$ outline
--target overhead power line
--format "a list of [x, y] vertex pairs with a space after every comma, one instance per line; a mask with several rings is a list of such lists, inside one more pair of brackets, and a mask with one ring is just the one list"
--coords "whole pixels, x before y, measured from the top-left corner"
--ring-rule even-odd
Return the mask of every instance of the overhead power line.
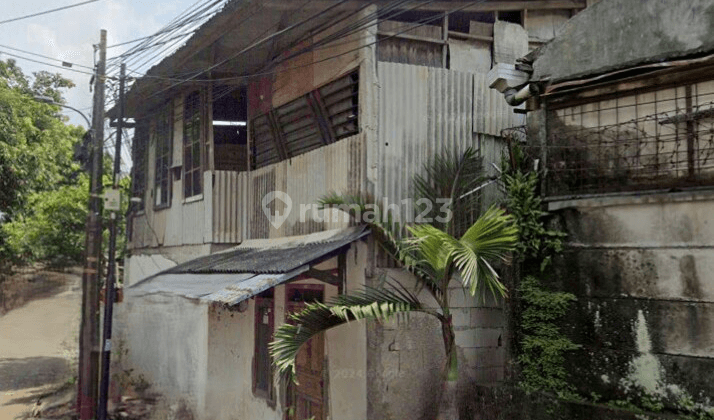
[[14, 18], [5, 20], [0, 22], [0, 24], [3, 24], [11, 22], [25, 19], [55, 12], [68, 9], [95, 2], [100, 0], [88, 0], [86, 1], [58, 8], [32, 14]]
[[0, 44], [0, 47], [9, 49], [23, 53], [55, 61], [63, 63], [63, 67], [67, 68], [73, 66], [84, 68], [93, 71], [93, 67], [88, 66], [75, 63], [40, 54], [20, 49], [5, 45]]
[[61, 66], [62, 65], [57, 65], [38, 60], [33, 59], [25, 57], [4, 51], [0, 50], [0, 54], [3, 54], [24, 60], [33, 62], [47, 66], [58, 68], [65, 70], [84, 74], [92, 76], [95, 74], [90, 72]]
[[232, 56], [210, 66], [206, 69], [198, 72], [192, 76], [180, 82], [177, 82], [168, 87], [161, 90], [153, 95], [153, 96], [177, 86], [195, 79], [204, 72], [209, 71], [255, 48], [283, 34], [284, 33], [299, 27], [312, 20], [350, 1], [351, 0], [341, 0], [329, 6], [316, 14], [314, 14], [309, 17], [298, 22], [261, 39], [253, 43]]

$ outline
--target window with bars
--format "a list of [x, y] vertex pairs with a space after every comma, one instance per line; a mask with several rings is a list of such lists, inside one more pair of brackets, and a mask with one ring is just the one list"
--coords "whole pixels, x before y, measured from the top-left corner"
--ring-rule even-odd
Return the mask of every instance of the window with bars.
[[252, 159], [253, 168], [261, 167], [308, 152], [359, 132], [358, 116], [359, 106], [358, 97], [359, 81], [358, 72], [355, 71], [269, 112], [251, 119]]
[[131, 202], [130, 207], [130, 211], [136, 212], [144, 210], [145, 205], [146, 177], [147, 173], [148, 137], [149, 133], [147, 120], [138, 120], [134, 132], [134, 137], [132, 141], [132, 197], [140, 198], [140, 202]]
[[201, 158], [201, 143], [200, 92], [196, 91], [186, 96], [184, 104], [183, 133], [183, 176], [184, 198], [192, 197], [202, 193], [202, 188], [201, 175], [202, 171]]
[[169, 102], [158, 112], [155, 126], [153, 132], [153, 142], [155, 146], [155, 165], [154, 188], [154, 204], [156, 208], [162, 208], [170, 206], [171, 194], [171, 186], [170, 173], [172, 149], [172, 102]]
[[576, 105], [552, 108], [548, 113], [548, 142], [544, 154], [548, 168], [547, 183], [548, 194], [552, 196], [579, 194], [709, 185], [714, 181], [714, 81], [703, 81], [684, 85], [634, 92], [624, 92]]

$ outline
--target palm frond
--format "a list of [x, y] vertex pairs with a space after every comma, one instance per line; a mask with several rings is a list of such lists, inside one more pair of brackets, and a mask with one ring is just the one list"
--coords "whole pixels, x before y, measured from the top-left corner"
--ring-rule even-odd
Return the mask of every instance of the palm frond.
[[[431, 268], [423, 259], [419, 258], [412, 243], [406, 239], [406, 225], [393, 221], [390, 214], [383, 214], [380, 207], [371, 196], [364, 194], [339, 194], [333, 191], [317, 200], [320, 208], [338, 208], [348, 212], [354, 219], [368, 211], [374, 212], [375, 216], [368, 224], [374, 235], [379, 246], [403, 267], [421, 280], [421, 285], [427, 288], [438, 302], [441, 292], [438, 286], [434, 281], [435, 274]], [[364, 219], [358, 221], [364, 222]]]
[[473, 224], [459, 240], [431, 225], [419, 225], [408, 228], [413, 236], [411, 242], [416, 248], [419, 254], [432, 268], [439, 278], [449, 278], [454, 269], [460, 273], [463, 285], [468, 289], [471, 295], [475, 295], [480, 286], [484, 286], [496, 296], [505, 294], [505, 286], [499, 281], [499, 277], [495, 269], [491, 265], [493, 261], [504, 260], [508, 252], [515, 248], [517, 241], [517, 228], [513, 222], [513, 218], [498, 208], [492, 207]]
[[462, 281], [473, 296], [482, 282], [493, 294], [505, 295], [505, 289], [491, 263], [498, 260], [505, 260], [509, 252], [515, 249], [518, 238], [518, 229], [512, 216], [505, 214], [505, 211], [494, 206], [485, 212], [467, 231], [458, 242], [461, 246], [453, 251], [453, 261], [456, 268], [462, 275]]
[[[424, 175], [415, 175], [413, 182], [414, 195], [416, 199], [424, 198], [434, 205], [426, 215], [433, 220], [432, 224], [438, 228], [455, 236], [462, 234], [475, 218], [479, 210], [479, 187], [486, 179], [483, 172], [482, 160], [475, 149], [469, 147], [464, 153], [452, 152], [437, 155], [424, 166]], [[436, 217], [443, 214], [442, 205], [445, 200], [449, 202], [448, 206], [451, 211], [451, 219], [446, 222]]]
[[301, 312], [289, 315], [289, 322], [282, 325], [277, 329], [274, 336], [275, 340], [269, 344], [270, 353], [280, 374], [290, 380], [296, 380], [296, 370], [295, 361], [300, 348], [314, 336], [329, 329], [356, 320], [371, 319], [386, 320], [397, 314], [417, 311], [427, 313], [439, 317], [438, 313], [432, 309], [424, 308], [415, 295], [410, 292], [398, 283], [388, 283], [388, 287], [378, 288], [367, 288], [344, 295], [340, 295], [325, 303], [309, 303]]

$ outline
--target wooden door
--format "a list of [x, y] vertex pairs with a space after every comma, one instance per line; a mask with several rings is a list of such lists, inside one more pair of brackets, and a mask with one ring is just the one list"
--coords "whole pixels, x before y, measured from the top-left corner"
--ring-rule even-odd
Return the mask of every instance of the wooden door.
[[[289, 411], [288, 420], [305, 420], [310, 419], [325, 420], [323, 376], [324, 371], [324, 333], [314, 337], [307, 343], [303, 347], [298, 354], [296, 360], [296, 372], [299, 385], [289, 384], [288, 395], [288, 405], [293, 409]], [[324, 294], [324, 285], [286, 285], [286, 309], [288, 313], [298, 312], [304, 308], [306, 302], [322, 301]]]

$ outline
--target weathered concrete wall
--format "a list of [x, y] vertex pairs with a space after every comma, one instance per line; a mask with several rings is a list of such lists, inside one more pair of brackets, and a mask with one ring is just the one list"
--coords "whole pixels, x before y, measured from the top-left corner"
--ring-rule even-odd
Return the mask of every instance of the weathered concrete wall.
[[478, 385], [469, 389], [469, 397], [466, 405], [461, 411], [468, 413], [465, 419], [474, 420], [624, 420], [643, 420], [674, 419], [672, 415], [659, 415], [651, 413], [646, 414], [602, 405], [580, 402], [560, 400], [551, 395], [546, 395], [537, 393], [527, 394], [522, 389], [502, 386], [482, 386]]
[[208, 350], [208, 315], [207, 306], [181, 297], [165, 295], [132, 296], [128, 290], [127, 301], [121, 305], [126, 306], [127, 322], [121, 338], [115, 338], [115, 345], [120, 345], [128, 350], [128, 354], [123, 356], [122, 369], [133, 369], [131, 376], [134, 381], [142, 377], [151, 385], [150, 392], [159, 392], [171, 406], [182, 403], [198, 418], [203, 415], [205, 407], [205, 394], [207, 383], [206, 371]]
[[[250, 299], [248, 308], [245, 312], [213, 307], [209, 310], [208, 320], [209, 332], [207, 339], [208, 356], [207, 371], [208, 385], [206, 389], [206, 419], [225, 420], [234, 420], [239, 412], [241, 417], [270, 420], [278, 420], [283, 418], [282, 408], [279, 403], [271, 407], [267, 400], [254, 396], [252, 392], [252, 359], [254, 355], [255, 312], [254, 299]], [[284, 301], [283, 287], [275, 288], [275, 302]], [[278, 324], [276, 315], [276, 329]]]
[[668, 0], [603, 0], [575, 16], [562, 29], [560, 35], [546, 46], [534, 66], [534, 79], [550, 77], [554, 80], [571, 78], [575, 76], [601, 72], [609, 69], [620, 68], [647, 60], [651, 61], [672, 56], [679, 56], [698, 49], [707, 50], [714, 47], [714, 28], [711, 23], [711, 14], [714, 10], [714, 4], [709, 0], [692, 0], [688, 1]]
[[[370, 324], [368, 330], [368, 372], [374, 372], [368, 387], [368, 419], [432, 419], [437, 410], [443, 381], [444, 348], [439, 321], [426, 315], [414, 314], [405, 320], [394, 319], [388, 322]], [[453, 282], [449, 290], [459, 358], [459, 389], [466, 390], [474, 383], [493, 383], [504, 379], [506, 340], [503, 304], [489, 297], [483, 301], [469, 295], [457, 282]], [[407, 287], [413, 287], [414, 279], [400, 270], [390, 269], [387, 274]], [[437, 306], [432, 297], [423, 290], [418, 297], [428, 306]], [[466, 391], [463, 398], [468, 398]]]
[[[328, 392], [330, 418], [335, 420], [344, 419], [367, 419], [367, 387], [372, 378], [367, 368], [367, 322], [354, 322], [347, 325], [336, 328], [327, 332], [325, 345], [328, 362], [329, 388]], [[347, 292], [362, 289], [365, 284], [365, 269], [367, 262], [367, 245], [363, 242], [355, 242], [346, 256], [347, 268]], [[336, 288], [329, 287], [327, 298], [337, 294]]]
[[584, 347], [572, 355], [570, 370], [577, 385], [587, 394], [596, 391], [612, 399], [624, 399], [645, 393], [674, 407], [688, 396], [700, 403], [709, 404], [714, 391], [711, 375], [714, 363], [714, 228], [710, 222], [714, 206], [714, 195], [710, 192], [677, 193], [613, 197], [549, 203], [559, 222], [569, 235], [565, 251], [556, 264], [558, 271], [552, 285], [577, 295], [578, 300], [564, 327], [567, 334]]
[[[275, 405], [252, 394], [252, 359], [254, 355], [254, 299], [249, 300], [249, 307], [243, 313], [234, 309], [195, 303], [187, 299], [162, 295], [132, 296], [129, 288], [127, 300], [123, 305], [122, 318], [124, 327], [120, 329], [122, 346], [130, 350], [122, 362], [121, 370], [134, 369], [133, 376], [143, 375], [152, 386], [150, 390], [162, 394], [170, 406], [183, 400], [197, 419], [233, 420], [239, 412], [241, 417], [278, 420], [283, 418], [283, 387], [276, 386], [277, 395]], [[325, 341], [326, 368], [328, 372], [328, 416], [333, 419], [366, 419], [368, 378], [367, 367], [366, 323], [355, 323], [329, 331]], [[347, 290], [354, 290], [364, 286], [364, 274], [367, 258], [367, 245], [358, 241], [347, 254]], [[275, 310], [275, 329], [285, 321], [285, 285], [274, 288]], [[319, 265], [317, 269], [328, 270], [337, 268], [336, 257]], [[336, 286], [326, 286], [326, 299], [337, 294]], [[323, 284], [315, 280], [301, 280], [298, 284], [312, 283]]]

